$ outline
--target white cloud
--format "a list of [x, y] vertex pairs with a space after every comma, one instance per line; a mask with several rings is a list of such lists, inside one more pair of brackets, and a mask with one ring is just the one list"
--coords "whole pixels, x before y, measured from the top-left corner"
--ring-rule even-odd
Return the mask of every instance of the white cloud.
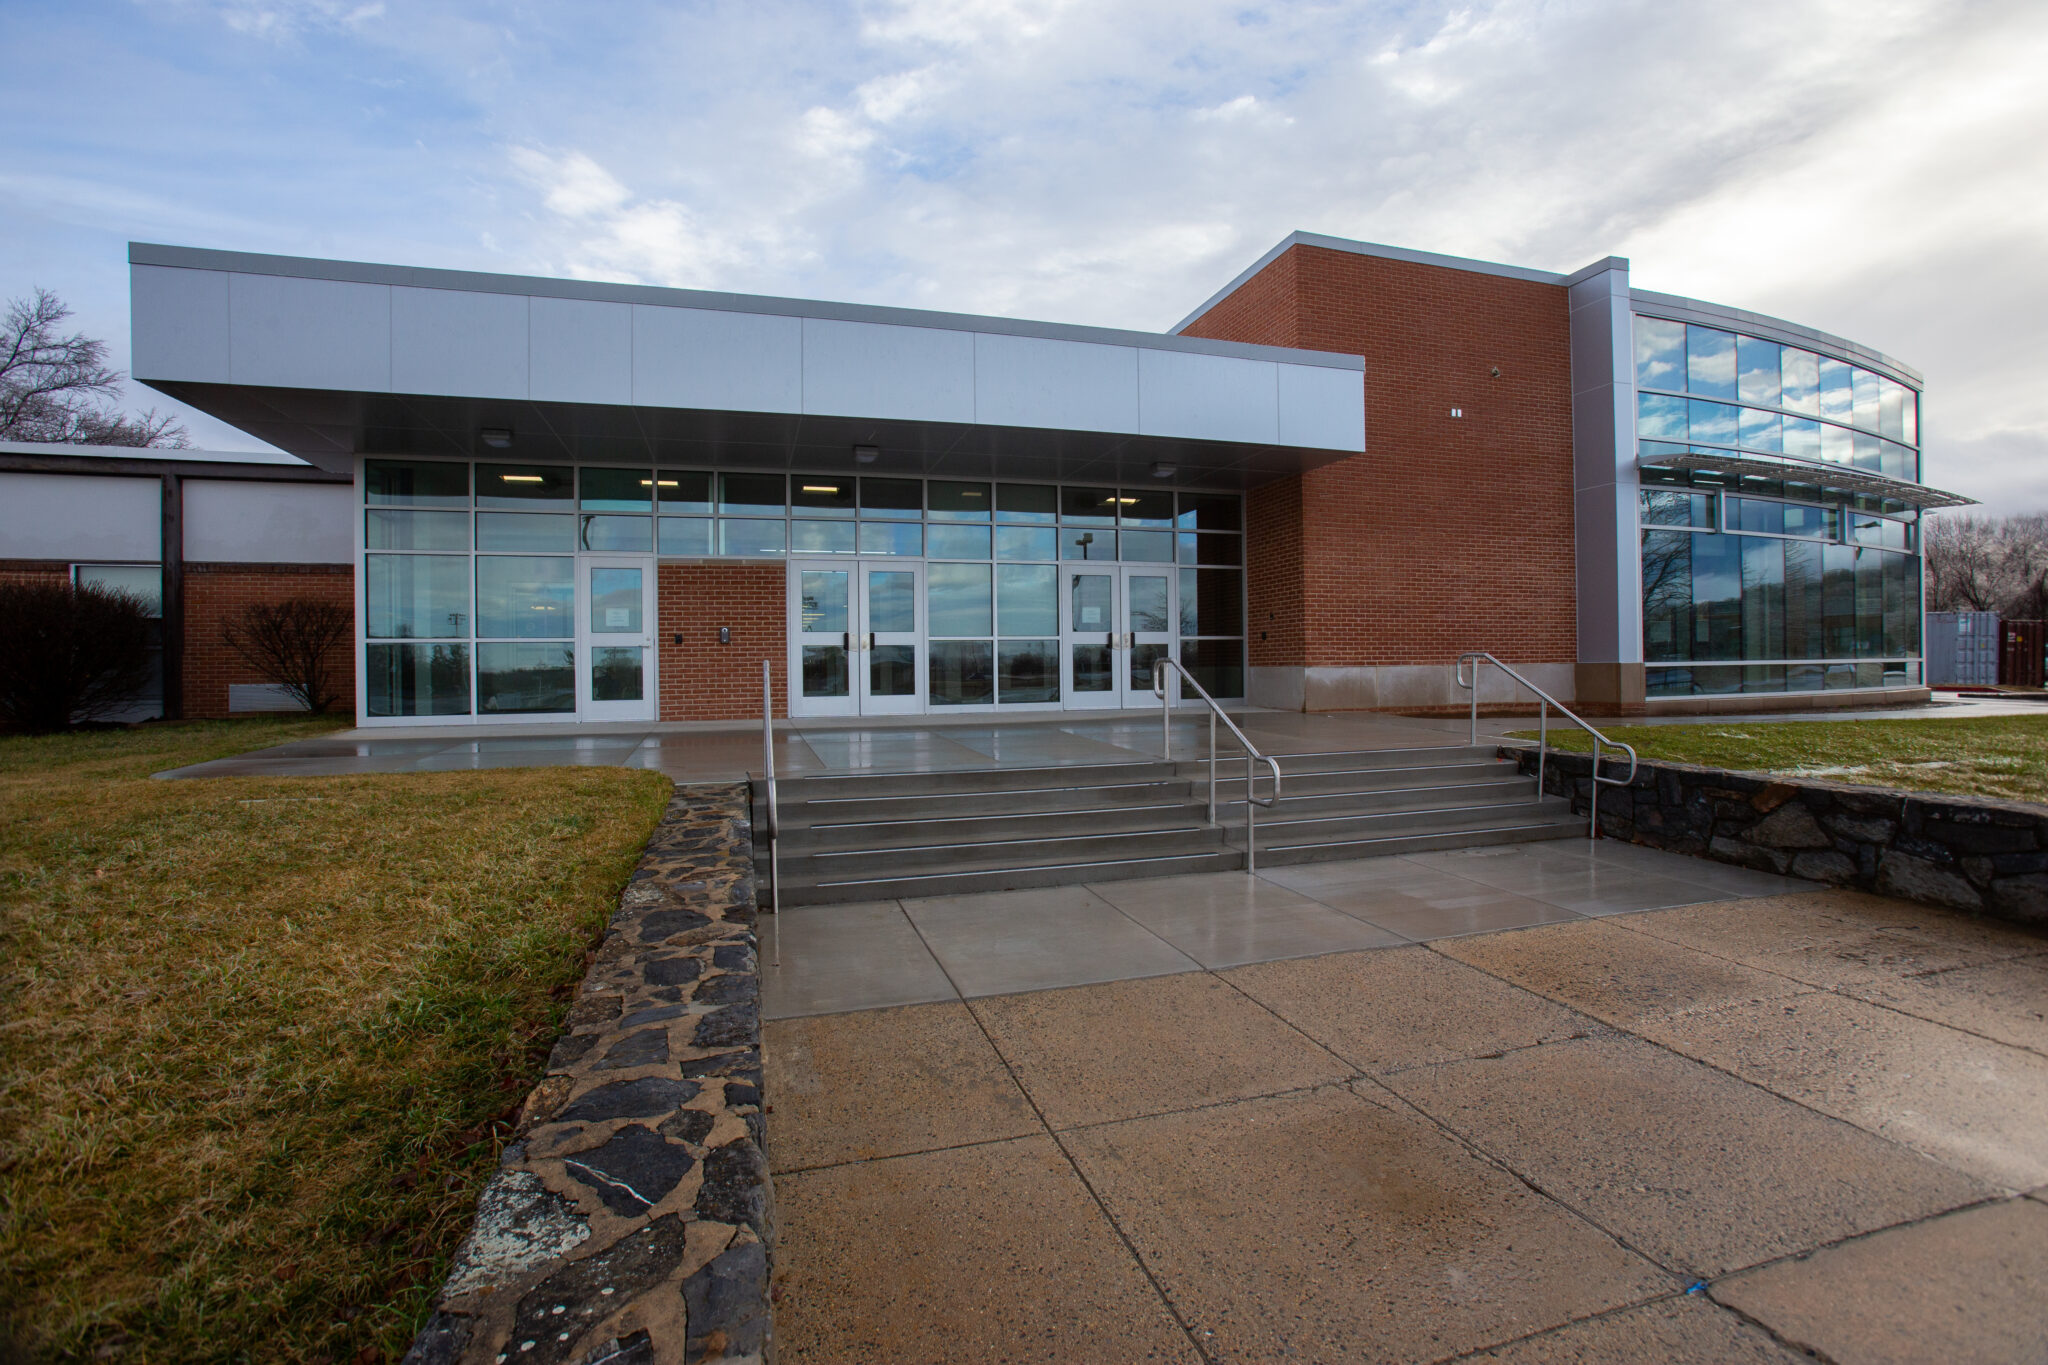
[[[8, 98], [47, 109], [88, 78], [116, 94], [82, 113], [100, 140], [16, 138], [0, 209], [49, 216], [50, 185], [97, 182], [106, 193], [68, 192], [66, 214], [130, 236], [214, 237], [203, 244], [498, 269], [548, 271], [1144, 327], [1167, 326], [1295, 227], [1566, 271], [1612, 252], [1632, 256], [1638, 285], [1780, 314], [1892, 352], [1927, 372], [1931, 471], [1968, 492], [2001, 488], [2048, 507], [2048, 481], [2019, 473], [2048, 446], [2048, 387], [2033, 382], [2048, 333], [2048, 184], [2037, 143], [2048, 120], [2048, 8], [2030, 0], [1732, 0], [1719, 6], [1517, 0], [1421, 0], [1397, 6], [1341, 0], [758, 0], [743, 6], [612, 5], [515, 9], [468, 0], [376, 10], [351, 0], [137, 0], [135, 32], [77, 29], [93, 67], [26, 67]], [[134, 42], [126, 66], [104, 55], [117, 39]], [[0, 8], [0, 41], [28, 7]]]

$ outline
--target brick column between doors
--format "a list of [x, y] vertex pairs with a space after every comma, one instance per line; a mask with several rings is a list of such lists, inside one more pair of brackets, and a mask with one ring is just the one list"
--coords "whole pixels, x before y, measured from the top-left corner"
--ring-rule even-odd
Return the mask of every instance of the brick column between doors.
[[[657, 570], [660, 719], [664, 721], [757, 719], [761, 712], [761, 659], [768, 658], [773, 664], [775, 715], [786, 716], [786, 567], [782, 564], [660, 564]], [[731, 643], [718, 643], [719, 628], [731, 628]]]

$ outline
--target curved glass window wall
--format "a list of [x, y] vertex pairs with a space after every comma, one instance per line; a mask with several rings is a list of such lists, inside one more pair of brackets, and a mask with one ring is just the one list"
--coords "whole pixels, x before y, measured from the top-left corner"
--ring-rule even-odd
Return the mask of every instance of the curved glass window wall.
[[1723, 487], [1702, 487], [1702, 478], [1647, 467], [1641, 495], [1646, 691], [1652, 697], [1717, 693], [1768, 693], [1915, 685], [1920, 681], [1921, 574], [1916, 521], [1896, 505], [1756, 479], [1722, 480]]
[[1695, 324], [1639, 315], [1634, 320], [1639, 439], [1747, 450], [1843, 464], [1906, 480], [1919, 479], [1918, 392], [1887, 376], [1817, 352]]

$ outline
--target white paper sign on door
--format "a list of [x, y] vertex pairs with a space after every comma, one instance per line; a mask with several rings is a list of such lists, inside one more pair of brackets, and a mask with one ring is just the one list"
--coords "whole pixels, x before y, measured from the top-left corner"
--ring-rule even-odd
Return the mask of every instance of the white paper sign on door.
[[605, 625], [607, 629], [616, 629], [621, 630], [629, 628], [630, 622], [630, 608], [606, 607], [605, 612]]
[[1084, 606], [1081, 610], [1081, 626], [1098, 627], [1102, 624], [1102, 609], [1098, 607]]

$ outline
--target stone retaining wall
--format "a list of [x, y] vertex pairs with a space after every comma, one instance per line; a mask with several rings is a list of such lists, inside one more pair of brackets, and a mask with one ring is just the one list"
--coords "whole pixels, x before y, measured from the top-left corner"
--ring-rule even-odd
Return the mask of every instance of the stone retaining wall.
[[481, 1197], [473, 1229], [458, 1253], [434, 1314], [405, 1359], [418, 1365], [458, 1362], [585, 1365], [707, 1360], [764, 1361], [773, 1355], [769, 1279], [774, 1232], [761, 1099], [761, 1045], [748, 788], [744, 784], [679, 787], [631, 879], [539, 1084], [524, 1103], [515, 1139]]
[[[1750, 867], [2013, 920], [2048, 923], [2048, 807], [1993, 799], [1948, 797], [1834, 783], [1784, 780], [1683, 764], [1643, 762], [1628, 787], [1602, 785], [1599, 796], [1600, 828], [1610, 837]], [[1585, 810], [1591, 782], [1589, 757], [1552, 751], [1548, 757], [1545, 791], [1572, 797], [1575, 809]], [[1505, 745], [1499, 752], [1533, 775], [1538, 758], [1533, 748]], [[1619, 775], [1611, 760], [1602, 771]]]

